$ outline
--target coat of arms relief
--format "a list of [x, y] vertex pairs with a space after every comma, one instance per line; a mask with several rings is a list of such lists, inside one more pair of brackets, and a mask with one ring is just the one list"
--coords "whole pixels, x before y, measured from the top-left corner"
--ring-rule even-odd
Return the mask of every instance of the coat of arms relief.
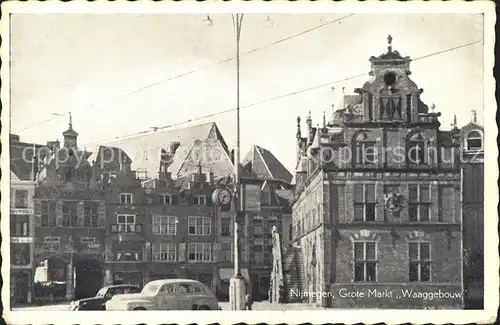
[[393, 213], [398, 213], [401, 211], [404, 197], [400, 193], [394, 192], [390, 192], [392, 193], [385, 193], [384, 196], [384, 206], [386, 211]]

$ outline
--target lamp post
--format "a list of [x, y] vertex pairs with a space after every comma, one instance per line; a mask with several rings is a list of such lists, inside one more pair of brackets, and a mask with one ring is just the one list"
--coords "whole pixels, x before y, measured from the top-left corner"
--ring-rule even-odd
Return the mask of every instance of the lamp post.
[[244, 215], [244, 189], [241, 183], [240, 170], [239, 166], [240, 160], [240, 46], [241, 26], [243, 19], [243, 14], [232, 14], [233, 24], [235, 29], [236, 43], [236, 130], [236, 138], [237, 138], [235, 158], [234, 157], [235, 179], [235, 203], [236, 211], [234, 219], [234, 276], [230, 279], [229, 298], [232, 311], [233, 310], [245, 310], [245, 298], [246, 294], [245, 281], [241, 274], [240, 263], [239, 221], [240, 217]]
[[[235, 181], [234, 196], [235, 209], [236, 211], [233, 222], [234, 226], [234, 276], [230, 279], [229, 294], [230, 304], [232, 310], [245, 310], [245, 300], [246, 294], [245, 281], [241, 274], [240, 263], [240, 246], [239, 235], [240, 219], [244, 219], [245, 212], [244, 199], [244, 187], [241, 183], [241, 178], [239, 165], [240, 161], [240, 40], [243, 17], [243, 14], [231, 14], [236, 40], [236, 138], [237, 138], [235, 151], [234, 164]], [[206, 26], [210, 26], [214, 23], [208, 14], [202, 23]], [[268, 15], [264, 23], [265, 27], [270, 27], [274, 24]]]

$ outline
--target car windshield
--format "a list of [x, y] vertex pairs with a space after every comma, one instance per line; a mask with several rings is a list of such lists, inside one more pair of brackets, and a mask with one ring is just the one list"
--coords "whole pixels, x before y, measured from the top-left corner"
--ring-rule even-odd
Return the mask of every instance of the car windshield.
[[107, 288], [103, 288], [101, 289], [100, 289], [96, 295], [96, 297], [102, 297], [106, 294]]
[[154, 283], [149, 283], [142, 289], [141, 294], [148, 295], [155, 295], [158, 290], [159, 286], [158, 284]]

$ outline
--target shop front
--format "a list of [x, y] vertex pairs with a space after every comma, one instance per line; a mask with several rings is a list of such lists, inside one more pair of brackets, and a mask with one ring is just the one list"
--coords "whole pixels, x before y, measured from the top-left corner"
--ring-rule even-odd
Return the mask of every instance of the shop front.
[[32, 297], [33, 270], [29, 269], [11, 269], [10, 280], [10, 285], [11, 305], [13, 306], [23, 304], [31, 303]]

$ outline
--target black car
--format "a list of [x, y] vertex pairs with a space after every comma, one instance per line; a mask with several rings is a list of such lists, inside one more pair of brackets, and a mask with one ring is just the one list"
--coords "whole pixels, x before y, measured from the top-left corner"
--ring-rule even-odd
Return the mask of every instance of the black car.
[[95, 297], [82, 299], [78, 300], [72, 301], [70, 305], [69, 310], [73, 311], [86, 310], [106, 310], [105, 305], [106, 301], [110, 300], [113, 296], [119, 294], [140, 293], [141, 290], [139, 286], [122, 284], [120, 285], [116, 285], [108, 286], [101, 288], [98, 292]]

